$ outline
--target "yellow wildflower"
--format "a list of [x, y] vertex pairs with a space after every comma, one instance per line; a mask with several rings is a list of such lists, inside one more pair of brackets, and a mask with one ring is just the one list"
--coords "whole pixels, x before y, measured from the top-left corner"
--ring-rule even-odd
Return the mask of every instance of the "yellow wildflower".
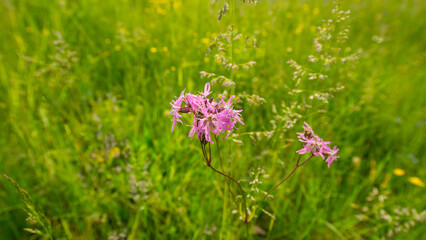
[[103, 157], [99, 157], [98, 159], [97, 157], [97, 160], [99, 163], [103, 163], [104, 162], [104, 158]]
[[92, 158], [95, 159], [99, 158], [101, 156], [95, 152], [94, 151], [91, 155]]
[[121, 50], [121, 46], [119, 45], [115, 45], [114, 49], [117, 51], [120, 51]]
[[208, 38], [202, 38], [202, 40], [201, 40], [203, 44], [208, 45], [210, 44], [210, 39]]
[[405, 173], [406, 172], [402, 169], [396, 168], [398, 169], [394, 169], [393, 172], [395, 175], [399, 176], [403, 176]]
[[125, 34], [128, 34], [127, 30], [125, 28], [121, 27], [120, 29], [119, 27], [119, 33], [127, 35]]
[[294, 30], [296, 31], [294, 31], [296, 35], [299, 35], [302, 31], [304, 27], [304, 24], [302, 23], [300, 23], [296, 29]]
[[110, 154], [113, 156], [120, 155], [120, 148], [116, 147], [114, 147], [110, 150]]
[[304, 13], [308, 13], [309, 11], [309, 5], [305, 3], [306, 4], [303, 4], [302, 8], [304, 12]]
[[42, 34], [48, 36], [46, 35], [50, 35], [50, 31], [47, 29], [43, 29], [42, 32]]
[[420, 178], [416, 177], [409, 177], [408, 179], [411, 184], [421, 187], [424, 187], [424, 184]]
[[316, 15], [320, 12], [319, 8], [314, 8], [313, 13], [315, 15]]
[[163, 9], [160, 7], [159, 6], [156, 10], [157, 13], [161, 15], [166, 15], [167, 11]]
[[105, 44], [109, 45], [111, 42], [109, 38], [108, 38], [104, 40]]
[[183, 2], [177, 1], [175, 2], [173, 2], [173, 8], [175, 8], [176, 9], [181, 7], [182, 3]]
[[150, 52], [155, 53], [157, 52], [157, 48], [153, 47], [151, 49], [150, 47]]

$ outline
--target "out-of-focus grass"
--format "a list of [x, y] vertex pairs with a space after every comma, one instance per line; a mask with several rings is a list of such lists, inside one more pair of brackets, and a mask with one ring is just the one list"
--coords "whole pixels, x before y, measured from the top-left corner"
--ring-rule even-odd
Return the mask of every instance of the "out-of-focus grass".
[[[256, 66], [237, 86], [236, 91], [253, 92], [265, 98], [267, 103], [258, 107], [243, 104], [245, 126], [238, 130], [244, 132], [270, 128], [271, 106], [287, 98], [284, 84], [292, 80], [291, 71], [286, 63], [290, 58], [303, 62], [312, 51], [313, 27], [329, 17], [332, 5], [330, 1], [298, 1], [260, 2], [256, 7], [239, 4], [233, 15], [228, 14], [219, 22], [216, 18], [216, 12], [222, 4], [211, 5], [206, 1], [20, 1], [0, 1], [0, 130], [0, 171], [15, 179], [29, 194], [50, 220], [58, 238], [83, 239], [103, 239], [122, 232], [135, 239], [228, 238], [238, 239], [244, 237], [244, 226], [231, 211], [233, 206], [225, 190], [224, 180], [203, 166], [198, 141], [186, 137], [188, 130], [184, 125], [170, 135], [169, 102], [185, 88], [193, 93], [201, 90], [206, 80], [199, 79], [199, 70], [220, 71], [211, 58], [205, 57], [208, 42], [230, 24], [257, 37], [259, 41], [259, 54], [255, 56]], [[341, 148], [341, 157], [329, 170], [322, 161], [312, 161], [275, 192], [274, 197], [267, 207], [278, 218], [273, 223], [267, 215], [262, 215], [251, 224], [267, 230], [270, 238], [354, 239], [364, 237], [376, 239], [379, 233], [371, 232], [384, 223], [379, 221], [374, 225], [357, 224], [355, 204], [362, 205], [374, 186], [391, 191], [386, 207], [391, 210], [399, 205], [424, 210], [425, 189], [409, 183], [408, 177], [416, 176], [425, 181], [424, 149], [426, 92], [424, 63], [425, 57], [425, 2], [408, 1], [342, 1], [342, 9], [351, 9], [351, 31], [347, 45], [354, 49], [362, 49], [364, 53], [353, 69], [354, 76], [343, 83], [346, 89], [331, 100], [326, 113], [307, 112], [303, 120], [308, 120], [318, 133]], [[232, 175], [242, 179], [251, 167], [265, 167], [271, 176], [265, 187], [270, 187], [284, 176], [286, 170], [293, 166], [298, 143], [285, 147], [288, 143], [276, 136], [253, 145], [248, 137], [242, 146], [226, 140], [220, 142], [226, 157], [230, 154]], [[26, 219], [18, 193], [6, 180], [2, 180], [0, 191], [0, 235], [6, 239], [30, 238], [22, 229], [32, 225]], [[396, 235], [401, 238], [417, 239], [426, 234], [424, 226], [419, 225], [407, 234]], [[391, 172], [396, 168], [404, 169], [407, 175], [397, 176]], [[295, 129], [286, 133], [286, 138], [295, 138]], [[222, 88], [214, 85], [212, 90], [219, 92]], [[58, 42], [58, 33], [65, 42]]]

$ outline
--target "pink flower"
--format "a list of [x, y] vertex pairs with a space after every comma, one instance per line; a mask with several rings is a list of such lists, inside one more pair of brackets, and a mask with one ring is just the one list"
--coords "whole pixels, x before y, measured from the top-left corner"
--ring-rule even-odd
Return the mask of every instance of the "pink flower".
[[[304, 132], [302, 133], [297, 133], [299, 140], [300, 138], [302, 142], [306, 142], [306, 141], [311, 139], [314, 138], [315, 135], [311, 127], [305, 122], [304, 121], [305, 126], [303, 126]], [[303, 140], [305, 141], [302, 141]]]
[[312, 147], [313, 145], [312, 151], [313, 155], [317, 156], [321, 156], [324, 160], [324, 154], [327, 150], [328, 146], [326, 145], [330, 143], [331, 142], [325, 142], [320, 138], [317, 136], [313, 136], [315, 137], [311, 140], [310, 140], [312, 143]]
[[300, 154], [304, 154], [309, 152], [313, 152], [311, 153], [316, 156], [321, 156], [324, 160], [324, 154], [328, 147], [327, 144], [331, 143], [329, 142], [325, 142], [320, 138], [318, 136], [314, 136], [314, 138], [307, 140], [302, 139], [301, 141], [305, 143], [303, 148], [297, 151], [296, 152]]
[[187, 104], [191, 110], [192, 112], [196, 112], [199, 107], [200, 107], [199, 104], [200, 101], [198, 96], [191, 94], [187, 94], [186, 98]]
[[337, 157], [338, 158], [340, 157], [336, 155], [338, 153], [339, 149], [338, 150], [337, 146], [333, 146], [335, 147], [332, 149], [329, 148], [328, 151], [325, 152], [324, 155], [327, 156], [326, 162], [328, 163], [328, 167], [330, 167], [333, 161], [337, 161]]
[[210, 92], [210, 83], [206, 83], [204, 88], [204, 92], [199, 95], [201, 95], [205, 97], [206, 97], [211, 93], [213, 92]]
[[[193, 121], [189, 135], [191, 137], [197, 133], [197, 137], [200, 141], [213, 143], [211, 138], [211, 134], [215, 135], [221, 133], [228, 132], [227, 137], [234, 129], [237, 122], [244, 124], [241, 118], [241, 114], [242, 110], [234, 110], [232, 106], [232, 96], [227, 102], [222, 99], [218, 102], [213, 101], [213, 98], [208, 99], [207, 97], [211, 92], [209, 83], [207, 83], [204, 89], [205, 90], [198, 95], [188, 94], [185, 95], [183, 91], [180, 97], [175, 101], [171, 101], [172, 109], [170, 113], [173, 117], [172, 132], [176, 123], [177, 122], [181, 122], [180, 118], [183, 117], [178, 113], [188, 113], [192, 112], [194, 114]], [[182, 107], [182, 103], [184, 103], [185, 107]]]
[[315, 156], [319, 156], [323, 159], [328, 158], [324, 161], [328, 162], [328, 168], [334, 160], [335, 161], [340, 157], [336, 155], [339, 150], [336, 146], [331, 150], [329, 146], [330, 142], [326, 142], [316, 135], [314, 133], [311, 127], [305, 122], [305, 126], [303, 126], [304, 132], [302, 133], [297, 133], [300, 142], [304, 143], [303, 148], [297, 151], [296, 152], [302, 155], [311, 152]]
[[173, 120], [172, 118], [173, 123], [171, 131], [172, 133], [176, 124], [176, 122], [179, 122], [183, 124], [181, 120], [179, 119], [183, 116], [179, 114], [181, 107], [181, 105], [184, 99], [184, 94], [185, 90], [184, 89], [181, 93], [180, 97], [170, 103], [172, 106], [172, 110], [171, 108], [170, 114], [173, 115]]

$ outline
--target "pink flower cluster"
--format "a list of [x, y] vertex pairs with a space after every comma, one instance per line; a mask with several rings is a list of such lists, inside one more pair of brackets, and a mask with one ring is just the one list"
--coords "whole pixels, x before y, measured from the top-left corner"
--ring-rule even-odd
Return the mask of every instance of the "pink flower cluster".
[[210, 83], [205, 84], [204, 91], [196, 95], [189, 93], [185, 94], [185, 89], [176, 100], [170, 103], [172, 107], [170, 113], [173, 117], [173, 123], [171, 131], [173, 132], [176, 123], [179, 122], [183, 124], [180, 118], [182, 117], [181, 113], [193, 113], [193, 121], [192, 125], [187, 125], [192, 127], [188, 137], [192, 137], [196, 133], [199, 140], [204, 143], [208, 142], [213, 143], [211, 139], [211, 133], [216, 134], [223, 133], [228, 130], [227, 138], [234, 128], [236, 123], [239, 122], [244, 125], [241, 119], [241, 114], [242, 110], [234, 110], [231, 101], [234, 96], [231, 96], [227, 102], [222, 99], [218, 102], [213, 101], [213, 98], [208, 99], [207, 97], [210, 93]]
[[324, 160], [326, 156], [327, 158], [325, 161], [328, 163], [329, 168], [334, 160], [335, 162], [339, 156], [336, 156], [339, 150], [335, 145], [332, 150], [329, 145], [332, 142], [325, 142], [315, 134], [310, 126], [305, 122], [305, 126], [303, 126], [304, 132], [302, 133], [297, 133], [299, 140], [304, 143], [304, 147], [296, 152], [302, 155], [309, 152], [313, 152], [311, 153], [316, 156], [321, 156]]

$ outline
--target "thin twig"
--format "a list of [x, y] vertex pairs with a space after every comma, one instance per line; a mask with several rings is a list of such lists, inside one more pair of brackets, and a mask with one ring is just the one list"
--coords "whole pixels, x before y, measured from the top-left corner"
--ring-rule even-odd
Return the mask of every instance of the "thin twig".
[[[219, 142], [217, 136], [215, 135], [216, 144], [217, 148], [218, 155], [222, 172], [226, 173], [223, 166], [222, 158], [221, 158]], [[238, 209], [238, 205], [233, 192], [231, 189], [228, 179], [225, 176], [224, 178], [225, 180], [229, 190], [232, 196], [233, 201], [236, 203]]]
[[[248, 222], [248, 213], [247, 209], [246, 198], [244, 190], [243, 191], [242, 187], [238, 181], [232, 177], [216, 169], [211, 165], [211, 161], [208, 161], [208, 159], [206, 159], [207, 163], [207, 166], [210, 168], [214, 171], [226, 177], [235, 182], [238, 186], [241, 192], [243, 201], [243, 206], [245, 214], [245, 218], [243, 220], [244, 224]], [[206, 158], [207, 152], [206, 154], [206, 149], [202, 147], [203, 153], [203, 154]], [[210, 155], [211, 157], [211, 154]]]
[[299, 155], [299, 158], [298, 158], [296, 166], [299, 166], [299, 162], [301, 158], [302, 155]]
[[207, 166], [209, 167], [214, 171], [230, 179], [236, 183], [238, 185], [242, 195], [243, 202], [245, 213], [245, 219], [243, 220], [246, 224], [248, 220], [248, 214], [246, 202], [246, 198], [245, 193], [240, 184], [238, 181], [226, 174], [216, 169], [210, 164]]
[[313, 154], [311, 157], [305, 160], [305, 161], [298, 165], [298, 167], [302, 166], [303, 165], [310, 160], [313, 156]]
[[210, 164], [212, 159], [211, 156], [211, 145], [209, 142], [209, 162]]
[[300, 157], [300, 156], [294, 169], [281, 181], [270, 190], [262, 199], [261, 204], [265, 201], [265, 200], [270, 194], [273, 191], [289, 178], [296, 170], [296, 169], [304, 164], [310, 160], [314, 155], [311, 155], [310, 157], [300, 164], [299, 165]]
[[[202, 145], [204, 144], [200, 141], [201, 146], [204, 158], [207, 162], [207, 163], [205, 162], [206, 167], [208, 165], [207, 157], [205, 151], [205, 145]], [[203, 161], [204, 163], [204, 160]]]

